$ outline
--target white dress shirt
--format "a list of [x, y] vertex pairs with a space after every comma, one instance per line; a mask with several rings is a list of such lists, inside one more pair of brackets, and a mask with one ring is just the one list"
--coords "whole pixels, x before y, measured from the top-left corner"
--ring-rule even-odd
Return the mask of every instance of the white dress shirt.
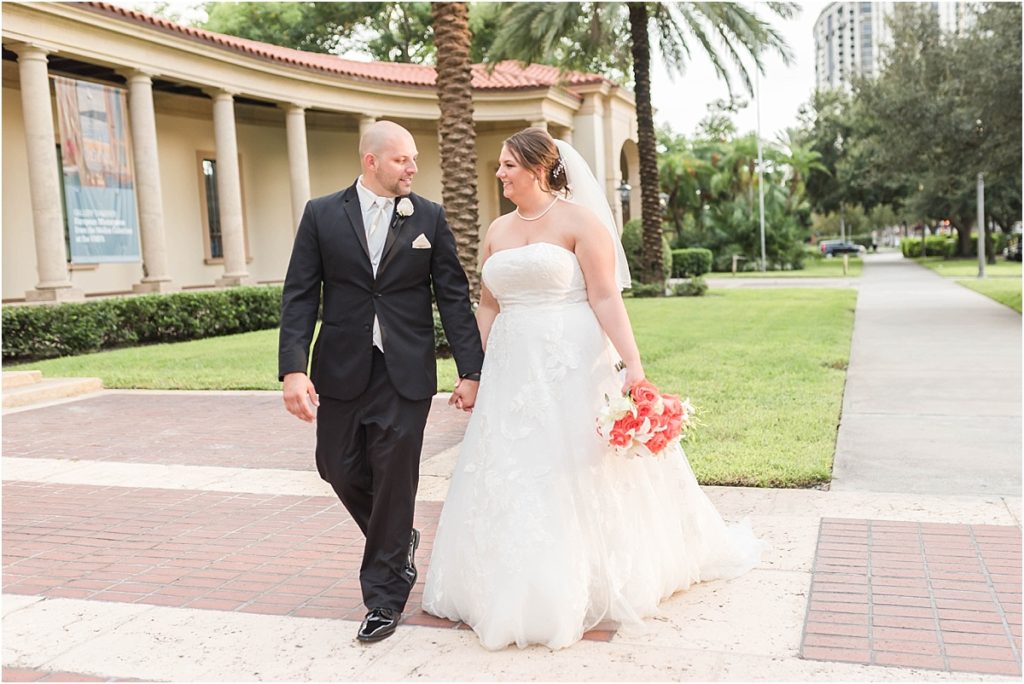
[[[359, 199], [373, 274], [376, 277], [393, 211], [395, 198], [378, 196], [364, 185], [362, 175], [357, 179], [356, 188]], [[378, 318], [374, 316], [372, 341], [374, 345], [383, 352], [383, 346]]]

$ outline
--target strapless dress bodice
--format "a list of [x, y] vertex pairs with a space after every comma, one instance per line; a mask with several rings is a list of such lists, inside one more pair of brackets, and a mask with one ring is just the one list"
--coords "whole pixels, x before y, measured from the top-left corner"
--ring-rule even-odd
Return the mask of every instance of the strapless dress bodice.
[[576, 256], [573, 252], [558, 245], [546, 242], [537, 242], [514, 248], [500, 250], [492, 254], [485, 263], [482, 272], [483, 282], [499, 302], [501, 310], [505, 312], [522, 307], [546, 307], [587, 302], [587, 296], [584, 277]]

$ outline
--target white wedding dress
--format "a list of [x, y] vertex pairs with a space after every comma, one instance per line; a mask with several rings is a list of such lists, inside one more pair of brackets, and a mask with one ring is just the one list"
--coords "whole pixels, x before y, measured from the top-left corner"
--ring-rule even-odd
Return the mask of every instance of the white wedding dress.
[[595, 420], [606, 396], [620, 392], [622, 379], [614, 367], [618, 359], [588, 303], [583, 274], [574, 253], [551, 243], [535, 243], [494, 253], [485, 264], [481, 277], [501, 306], [489, 334], [480, 388], [440, 519], [426, 580], [422, 607], [433, 615], [470, 624], [486, 649], [543, 644], [551, 648], [568, 647], [603, 620], [632, 624], [656, 613], [660, 601], [696, 582], [739, 575], [756, 565], [765, 546], [746, 526], [727, 526], [698, 485], [680, 446], [674, 445], [660, 458], [624, 458], [613, 455], [596, 432]]

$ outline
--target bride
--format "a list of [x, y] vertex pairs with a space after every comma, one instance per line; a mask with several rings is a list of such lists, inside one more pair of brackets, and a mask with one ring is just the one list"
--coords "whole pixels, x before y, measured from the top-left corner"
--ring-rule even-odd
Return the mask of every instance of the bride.
[[[497, 175], [516, 210], [493, 221], [482, 244], [482, 287], [477, 319], [486, 352], [479, 391], [439, 523], [424, 590], [423, 608], [432, 615], [469, 624], [487, 649], [543, 644], [553, 649], [569, 646], [602, 621], [634, 624], [656, 613], [660, 601], [695, 582], [740, 575], [758, 563], [764, 546], [747, 527], [726, 525], [698, 485], [680, 446], [674, 443], [660, 458], [617, 457], [596, 433], [595, 420], [606, 396], [621, 393], [646, 377], [620, 291], [630, 285], [629, 268], [604, 194], [582, 157], [568, 144], [553, 140], [544, 130], [529, 128], [504, 141]], [[626, 364], [624, 381], [615, 366], [620, 359]]]

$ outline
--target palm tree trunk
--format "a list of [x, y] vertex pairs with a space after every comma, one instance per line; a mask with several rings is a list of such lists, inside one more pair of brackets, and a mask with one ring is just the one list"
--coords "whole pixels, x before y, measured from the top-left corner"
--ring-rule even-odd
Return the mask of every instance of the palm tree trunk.
[[646, 283], [664, 285], [662, 228], [656, 144], [650, 85], [650, 43], [648, 31], [648, 12], [644, 2], [628, 2], [629, 13], [638, 126], [638, 139], [641, 192], [641, 204], [643, 244], [641, 280]]
[[479, 276], [477, 268], [479, 236], [479, 217], [477, 199], [477, 161], [471, 80], [470, 44], [471, 40], [468, 24], [468, 8], [465, 2], [433, 2], [432, 6], [437, 78], [436, 83], [440, 112], [438, 131], [442, 173], [442, 199], [457, 245], [460, 260], [469, 280], [471, 297], [476, 302], [479, 297]]

